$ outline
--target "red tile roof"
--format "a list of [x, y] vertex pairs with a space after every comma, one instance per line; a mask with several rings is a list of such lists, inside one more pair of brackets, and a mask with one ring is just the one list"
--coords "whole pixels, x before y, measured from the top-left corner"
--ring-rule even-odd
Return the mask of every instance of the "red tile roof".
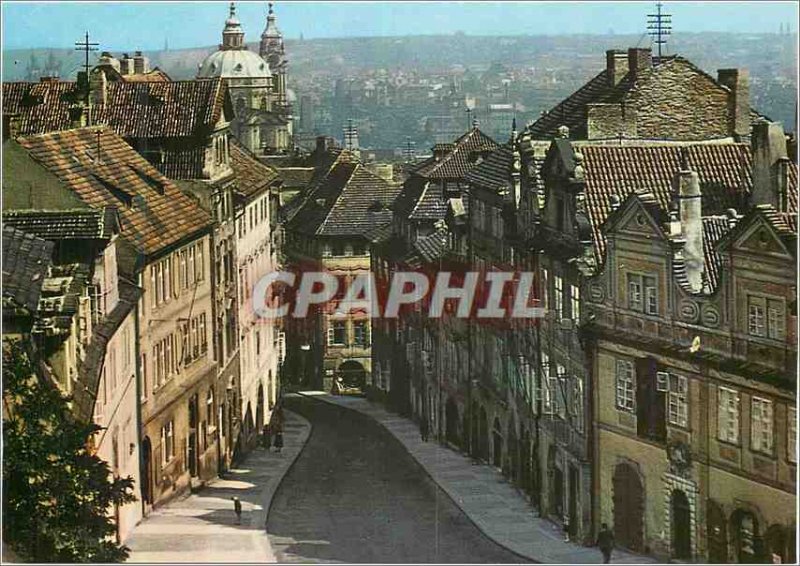
[[[157, 138], [193, 136], [212, 130], [222, 115], [226, 89], [225, 83], [219, 79], [165, 82], [113, 82], [107, 84], [107, 103], [92, 106], [93, 123], [107, 125], [120, 135], [127, 138]], [[38, 134], [71, 128], [69, 109], [79, 98], [76, 82], [47, 81], [38, 83], [12, 82], [3, 83], [3, 115], [20, 115], [20, 135]]]
[[248, 198], [257, 194], [280, 179], [279, 173], [273, 168], [260, 162], [252, 153], [237, 142], [235, 138], [231, 138], [230, 149], [231, 166], [234, 171], [237, 182], [237, 191]]
[[448, 149], [451, 151], [439, 159], [432, 157], [424, 161], [413, 170], [412, 174], [432, 179], [460, 179], [473, 167], [476, 151], [489, 151], [500, 145], [475, 126], [452, 144], [437, 144], [436, 148]]
[[[611, 146], [574, 143], [574, 148], [583, 155], [587, 209], [595, 244], [596, 259], [602, 264], [606, 243], [601, 228], [610, 211], [610, 197], [615, 194], [623, 200], [634, 191], [652, 193], [663, 211], [668, 211], [672, 192], [672, 180], [681, 167], [681, 154], [685, 152], [689, 168], [698, 173], [703, 197], [703, 213], [707, 216], [724, 213], [731, 208], [741, 211], [746, 210], [748, 197], [752, 188], [752, 159], [750, 147], [746, 144], [646, 145]], [[797, 213], [797, 167], [792, 163], [789, 187], [790, 212]]]
[[[55, 175], [62, 184], [92, 208], [117, 207], [121, 224], [121, 235], [144, 254], [152, 255], [193, 236], [210, 227], [212, 219], [196, 203], [129, 146], [121, 137], [106, 127], [94, 127], [19, 138], [17, 141], [35, 161]], [[100, 136], [100, 150], [98, 155], [98, 132]]]

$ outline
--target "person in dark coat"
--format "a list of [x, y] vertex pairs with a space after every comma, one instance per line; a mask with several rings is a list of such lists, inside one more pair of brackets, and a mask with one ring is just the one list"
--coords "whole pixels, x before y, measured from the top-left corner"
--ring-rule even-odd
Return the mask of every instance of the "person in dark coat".
[[421, 439], [425, 442], [429, 441], [428, 440], [429, 432], [429, 427], [427, 417], [423, 417], [420, 426]]
[[276, 452], [280, 453], [283, 446], [283, 435], [282, 431], [277, 431], [275, 434], [274, 443], [274, 447], [275, 445]]
[[602, 553], [603, 557], [603, 563], [609, 563], [610, 561], [612, 551], [614, 547], [614, 537], [612, 532], [606, 523], [602, 523], [598, 536], [596, 544]]
[[239, 498], [234, 496], [232, 498], [234, 505], [234, 511], [236, 515], [236, 519], [237, 525], [242, 523], [241, 522], [242, 506]]

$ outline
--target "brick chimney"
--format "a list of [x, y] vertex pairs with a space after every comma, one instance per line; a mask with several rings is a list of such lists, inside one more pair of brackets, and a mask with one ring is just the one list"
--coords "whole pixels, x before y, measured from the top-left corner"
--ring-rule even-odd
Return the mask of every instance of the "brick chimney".
[[731, 91], [728, 100], [729, 119], [728, 123], [729, 134], [739, 140], [746, 138], [750, 133], [750, 107], [749, 84], [749, 73], [747, 69], [737, 69], [718, 69], [718, 82]]
[[104, 105], [107, 103], [108, 81], [106, 76], [106, 72], [102, 69], [96, 69], [91, 75], [91, 91], [92, 101], [94, 105]]
[[126, 52], [122, 57], [120, 61], [120, 69], [119, 71], [121, 75], [127, 75], [134, 74], [134, 59], [130, 57]]
[[652, 52], [650, 48], [628, 48], [628, 66], [629, 70], [632, 74], [634, 79], [638, 77], [639, 73], [644, 70], [652, 67]]
[[703, 240], [702, 199], [698, 174], [690, 169], [684, 158], [680, 171], [676, 175], [673, 181], [674, 198], [677, 202], [677, 209], [681, 230], [681, 237], [684, 242], [683, 247], [683, 255], [686, 268], [686, 273], [691, 290], [695, 292], [701, 291], [703, 287], [704, 257]]
[[144, 74], [150, 72], [149, 63], [149, 58], [143, 56], [141, 51], [136, 51], [133, 60], [133, 66], [135, 74]]
[[785, 188], [787, 184], [788, 166], [789, 159], [787, 149], [786, 138], [781, 124], [762, 120], [753, 125], [751, 144], [753, 160], [753, 189], [751, 195], [751, 205], [769, 204], [780, 210], [785, 200]]
[[609, 88], [617, 85], [628, 72], [629, 68], [629, 63], [628, 56], [623, 50], [606, 50], [606, 72]]

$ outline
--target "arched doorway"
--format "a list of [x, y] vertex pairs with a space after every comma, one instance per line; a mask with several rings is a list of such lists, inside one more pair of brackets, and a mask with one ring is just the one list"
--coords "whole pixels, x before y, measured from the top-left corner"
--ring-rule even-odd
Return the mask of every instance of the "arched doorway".
[[142, 497], [144, 505], [152, 505], [153, 501], [152, 468], [152, 452], [151, 441], [147, 435], [142, 442], [142, 455], [143, 467], [142, 471], [143, 475], [142, 482]]
[[691, 559], [691, 512], [689, 502], [687, 496], [682, 490], [674, 489], [671, 495], [671, 508], [672, 522], [671, 526], [672, 538], [672, 554], [673, 558], [682, 559]]
[[459, 438], [458, 429], [459, 421], [458, 408], [455, 402], [452, 398], [448, 398], [445, 409], [446, 440], [450, 443], [457, 446], [459, 443]]
[[751, 563], [758, 562], [763, 552], [758, 520], [752, 511], [737, 509], [731, 516], [731, 540], [734, 552], [734, 559], [740, 563]]
[[489, 442], [488, 417], [485, 408], [481, 407], [480, 410], [479, 425], [480, 429], [479, 434], [479, 449], [478, 456], [480, 460], [488, 461], [489, 457]]
[[356, 388], [360, 390], [363, 390], [366, 383], [366, 372], [363, 366], [360, 362], [353, 360], [348, 360], [339, 365], [338, 372], [345, 386], [349, 388]]
[[783, 564], [795, 562], [794, 549], [794, 533], [788, 530], [783, 526], [778, 524], [774, 524], [767, 529], [765, 540], [767, 553], [767, 562], [774, 563], [778, 561]]
[[264, 424], [264, 418], [265, 402], [263, 384], [260, 383], [258, 388], [257, 399], [256, 422], [255, 424], [256, 428], [256, 434], [260, 431]]
[[493, 457], [492, 461], [494, 466], [497, 468], [502, 468], [503, 462], [503, 438], [501, 425], [499, 419], [495, 418], [493, 426]]
[[715, 501], [709, 500], [707, 506], [707, 522], [708, 544], [708, 558], [710, 563], [728, 563], [727, 523], [723, 509]]
[[621, 463], [616, 467], [613, 479], [613, 500], [614, 532], [616, 543], [623, 547], [640, 553], [643, 549], [643, 541], [644, 491], [638, 473], [632, 465], [625, 463]]

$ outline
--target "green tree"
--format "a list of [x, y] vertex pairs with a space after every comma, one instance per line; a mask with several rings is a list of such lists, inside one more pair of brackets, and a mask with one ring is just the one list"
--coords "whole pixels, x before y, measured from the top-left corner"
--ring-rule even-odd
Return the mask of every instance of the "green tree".
[[115, 523], [108, 513], [110, 507], [135, 501], [132, 478], [112, 478], [109, 466], [89, 450], [92, 435], [101, 428], [92, 423], [79, 422], [71, 413], [67, 399], [46, 379], [37, 375], [28, 356], [20, 345], [5, 343], [3, 351], [4, 452], [3, 539], [24, 560], [39, 562], [119, 562], [127, 559], [129, 548], [114, 543]]

